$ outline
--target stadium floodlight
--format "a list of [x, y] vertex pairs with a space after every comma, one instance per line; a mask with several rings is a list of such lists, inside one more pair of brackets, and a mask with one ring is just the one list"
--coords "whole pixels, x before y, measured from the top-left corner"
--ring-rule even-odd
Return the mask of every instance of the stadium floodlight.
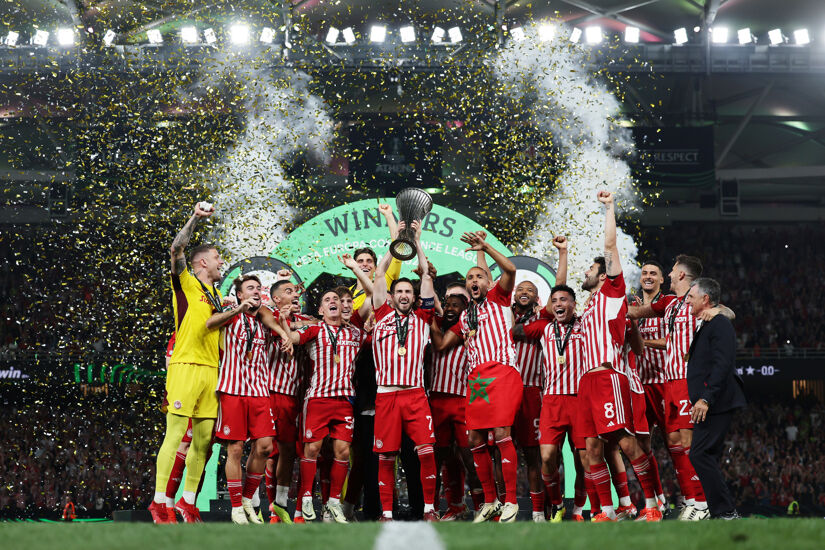
[[244, 24], [235, 24], [229, 27], [229, 34], [230, 42], [235, 45], [245, 45], [249, 43], [250, 30], [248, 25]]
[[585, 30], [585, 39], [588, 44], [596, 44], [601, 43], [603, 38], [601, 26], [588, 26]]
[[449, 28], [447, 32], [452, 43], [458, 43], [463, 40], [463, 36], [460, 28], [456, 26], [456, 27]]
[[75, 33], [73, 29], [69, 28], [59, 28], [56, 33], [57, 41], [60, 46], [72, 46], [75, 42]]
[[549, 42], [554, 38], [555, 34], [555, 26], [548, 24], [543, 24], [538, 27], [538, 32], [539, 38], [541, 42]]
[[754, 37], [749, 28], [744, 28], [737, 31], [738, 41], [740, 45], [749, 44], [755, 42]]
[[438, 44], [443, 42], [446, 35], [445, 29], [440, 27], [436, 26], [433, 31], [432, 38], [431, 37], [432, 42]]
[[163, 37], [161, 31], [158, 29], [151, 29], [147, 31], [147, 35], [148, 39], [151, 44], [161, 44], [163, 41]]
[[327, 33], [325, 40], [328, 44], [334, 44], [337, 42], [340, 32], [336, 27], [330, 27]]
[[784, 35], [782, 33], [781, 29], [777, 28], [770, 31], [768, 33], [769, 40], [771, 45], [778, 45], [784, 43], [785, 39]]
[[9, 31], [3, 41], [4, 44], [8, 46], [14, 46], [17, 44], [19, 37], [19, 33], [14, 31]]
[[712, 27], [711, 30], [711, 39], [713, 43], [719, 44], [723, 44], [727, 43], [729, 34], [729, 29], [726, 27]]
[[386, 40], [387, 30], [386, 25], [373, 25], [370, 30], [370, 41], [374, 43], [382, 43]]
[[204, 41], [209, 45], [213, 44], [217, 41], [217, 37], [215, 32], [212, 28], [208, 28], [203, 31]]
[[574, 28], [571, 33], [569, 41], [573, 43], [578, 43], [581, 37], [582, 33], [581, 29], [579, 28]]
[[526, 37], [525, 33], [523, 28], [519, 26], [520, 27], [515, 27], [510, 30], [510, 34], [514, 40], [519, 41], [523, 41]]
[[103, 37], [103, 44], [106, 46], [111, 46], [116, 38], [117, 34], [114, 30], [110, 29], [105, 32], [105, 33]]
[[346, 44], [351, 45], [355, 42], [356, 38], [355, 37], [354, 30], [350, 27], [346, 27], [342, 32], [343, 37]]
[[627, 43], [638, 43], [640, 40], [640, 28], [632, 26], [627, 26], [625, 30], [624, 37], [624, 41]]
[[687, 30], [684, 28], [679, 28], [674, 31], [674, 38], [676, 45], [680, 45], [684, 44], [688, 42]]
[[194, 44], [198, 42], [198, 31], [196, 27], [192, 26], [185, 26], [180, 28], [180, 33], [181, 41], [186, 44]]
[[47, 31], [41, 30], [37, 30], [31, 40], [32, 43], [39, 46], [45, 46], [48, 41], [50, 33]]
[[415, 27], [411, 25], [407, 25], [400, 28], [399, 32], [402, 43], [407, 43], [414, 42], [416, 38], [415, 35]]
[[259, 39], [261, 43], [272, 44], [275, 36], [275, 30], [270, 27], [263, 27], [261, 31], [260, 37]]
[[794, 40], [797, 45], [806, 45], [810, 43], [810, 38], [809, 34], [808, 29], [802, 28], [804, 29], [798, 29], [793, 32]]

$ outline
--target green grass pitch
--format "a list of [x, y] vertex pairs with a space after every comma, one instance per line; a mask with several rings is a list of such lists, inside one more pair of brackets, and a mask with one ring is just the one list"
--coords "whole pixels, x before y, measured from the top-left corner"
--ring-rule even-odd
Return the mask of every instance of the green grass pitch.
[[[519, 522], [511, 525], [458, 523], [436, 524], [435, 528], [445, 547], [450, 550], [529, 549], [599, 550], [606, 549], [640, 550], [645, 549], [669, 550], [684, 549], [709, 550], [747, 549], [800, 550], [825, 549], [825, 519], [746, 519], [733, 522], [711, 521], [688, 523], [669, 521], [655, 525], [628, 522], [617, 524], [538, 524]], [[250, 548], [270, 548], [302, 550], [325, 548], [336, 550], [368, 550], [373, 548], [381, 525], [376, 523], [345, 525], [316, 524], [297, 526], [276, 525], [252, 526], [235, 526], [231, 524], [156, 526], [149, 524], [107, 523], [75, 524], [1, 523], [0, 534], [3, 548], [14, 549], [86, 550], [99, 549], [155, 549], [240, 550]], [[392, 550], [426, 550], [412, 541], [412, 545], [399, 544]]]

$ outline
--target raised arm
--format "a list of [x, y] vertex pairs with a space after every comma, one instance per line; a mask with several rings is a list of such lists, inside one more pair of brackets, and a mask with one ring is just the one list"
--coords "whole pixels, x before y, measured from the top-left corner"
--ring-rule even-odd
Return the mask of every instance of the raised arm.
[[473, 250], [485, 252], [495, 261], [502, 273], [498, 283], [501, 290], [506, 293], [512, 292], [514, 286], [516, 273], [516, 267], [508, 258], [498, 251], [491, 245], [477, 232], [467, 232], [462, 235], [461, 240], [470, 246], [465, 251]]
[[604, 254], [606, 266], [606, 275], [609, 277], [615, 277], [622, 273], [622, 268], [617, 243], [614, 195], [608, 191], [599, 191], [597, 195], [597, 199], [606, 206], [605, 219]]
[[372, 299], [371, 301], [373, 308], [377, 309], [386, 303], [387, 300], [388, 290], [386, 285], [382, 283], [385, 279], [386, 272], [393, 258], [388, 248], [388, 250], [378, 263], [374, 276], [374, 280], [380, 283], [373, 285]]
[[390, 204], [383, 203], [378, 205], [379, 210], [384, 217], [386, 221], [389, 231], [391, 240], [395, 240], [397, 238], [399, 230], [398, 224], [393, 214]]
[[555, 236], [551, 244], [558, 250], [558, 262], [555, 279], [555, 285], [565, 285], [567, 281], [568, 263], [568, 239], [564, 236]]
[[201, 202], [195, 206], [194, 212], [190, 218], [174, 239], [170, 247], [171, 263], [171, 269], [173, 274], [178, 275], [182, 273], [186, 270], [186, 261], [184, 251], [191, 238], [197, 223], [201, 218], [207, 218], [213, 214], [215, 210], [205, 210], [201, 208]]
[[412, 226], [415, 230], [418, 261], [418, 266], [421, 272], [421, 276], [420, 296], [422, 299], [435, 297], [433, 278], [430, 272], [429, 263], [425, 254], [421, 241], [422, 223], [416, 220], [412, 222]]
[[[483, 269], [487, 274], [488, 278], [492, 281], [492, 275], [487, 261], [486, 254], [483, 250], [479, 250], [481, 251], [477, 251], [477, 266]], [[474, 232], [478, 235], [483, 239], [486, 239], [487, 234], [484, 230]]]
[[366, 274], [360, 269], [355, 261], [350, 254], [346, 254], [337, 257], [345, 266], [351, 270], [361, 285], [367, 297], [373, 295], [374, 289], [373, 283]]

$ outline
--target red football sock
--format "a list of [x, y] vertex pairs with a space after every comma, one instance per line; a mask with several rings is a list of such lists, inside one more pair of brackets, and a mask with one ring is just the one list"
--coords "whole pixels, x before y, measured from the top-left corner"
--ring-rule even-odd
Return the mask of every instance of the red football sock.
[[251, 499], [259, 489], [264, 472], [258, 473], [247, 472], [246, 479], [243, 488], [243, 497]]
[[590, 502], [591, 517], [596, 515], [600, 509], [600, 501], [597, 489], [590, 472], [585, 472], [584, 477], [586, 492], [589, 498]]
[[636, 460], [631, 462], [635, 474], [641, 485], [646, 499], [650, 498], [655, 499], [656, 498], [654, 486], [654, 482], [649, 460], [645, 454], [641, 454]]
[[614, 487], [615, 487], [617, 495], [620, 498], [629, 497], [629, 493], [627, 475], [626, 471], [624, 472], [616, 472], [613, 478]]
[[667, 447], [670, 453], [682, 496], [686, 499], [690, 499], [694, 498], [693, 485], [689, 474], [692, 470], [692, 466], [687, 455], [685, 454], [684, 449], [681, 445], [676, 445]]
[[689, 458], [690, 447], [686, 447], [685, 450], [686, 461], [690, 468], [689, 473], [695, 501], [702, 502], [706, 502], [706, 498], [701, 483]]
[[557, 470], [554, 474], [548, 475], [542, 474], [542, 478], [547, 496], [551, 504], [558, 506], [562, 505], [562, 498], [560, 482], [560, 475]]
[[473, 503], [474, 510], [478, 512], [484, 503], [484, 495], [483, 490], [479, 489], [473, 489], [471, 492], [471, 496]]
[[532, 492], [531, 490], [530, 495], [533, 512], [539, 512], [544, 513], [545, 505], [545, 491]]
[[612, 496], [610, 486], [610, 476], [606, 462], [595, 463], [590, 465], [592, 479], [599, 496], [600, 506], [602, 508], [613, 505]]
[[241, 507], [242, 505], [242, 489], [243, 485], [241, 479], [228, 479], [227, 482], [229, 495], [230, 495], [231, 506], [234, 508]]
[[577, 486], [576, 485], [574, 496], [574, 506], [578, 507], [582, 507], [586, 504], [587, 496], [588, 496], [587, 491]]
[[175, 461], [168, 482], [167, 481], [166, 494], [167, 498], [174, 499], [178, 490], [182, 479], [182, 475], [185, 467], [185, 463], [186, 453], [176, 452]]
[[497, 494], [492, 461], [491, 457], [488, 451], [486, 443], [485, 443], [471, 449], [473, 460], [477, 475], [482, 485], [485, 502], [490, 503], [494, 502], [497, 498]]
[[505, 503], [517, 503], [517, 476], [518, 458], [511, 436], [495, 442], [501, 454], [502, 471], [505, 487]]
[[300, 490], [299, 492], [301, 497], [311, 497], [313, 485], [316, 473], [316, 459], [300, 458]]
[[432, 445], [422, 445], [417, 451], [420, 464], [420, 475], [423, 491], [423, 498], [425, 505], [431, 505], [435, 503], [437, 474], [434, 452]]
[[269, 503], [275, 503], [276, 494], [276, 482], [274, 478], [272, 470], [267, 466], [265, 469], [265, 487], [266, 491], [267, 499]]
[[657, 496], [664, 494], [659, 471], [658, 463], [652, 450], [647, 453], [647, 458], [650, 463], [651, 471], [653, 476], [654, 485], [654, 489]]
[[340, 499], [343, 485], [347, 476], [349, 465], [348, 461], [333, 459], [330, 471], [329, 493], [328, 498]]
[[393, 497], [395, 481], [395, 456], [380, 454], [378, 468], [379, 494], [383, 512], [387, 515], [392, 513], [393, 508]]

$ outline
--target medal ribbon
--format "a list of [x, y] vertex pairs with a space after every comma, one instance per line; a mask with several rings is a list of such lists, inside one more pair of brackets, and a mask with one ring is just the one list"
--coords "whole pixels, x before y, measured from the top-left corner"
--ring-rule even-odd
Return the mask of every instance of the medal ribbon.
[[669, 335], [672, 336], [674, 331], [675, 321], [682, 307], [686, 301], [686, 296], [680, 300], [677, 298], [678, 304], [679, 305], [673, 308], [669, 317], [668, 322]]
[[210, 304], [216, 312], [222, 312], [223, 310], [222, 306], [216, 294], [217, 292], [212, 285], [212, 291], [211, 293], [199, 278], [195, 277], [198, 281], [200, 285]]
[[409, 315], [405, 316], [405, 321], [402, 325], [401, 321], [401, 317], [396, 310], [395, 315], [395, 320], [397, 332], [398, 342], [400, 347], [405, 347], [406, 342], [408, 334], [409, 324]]
[[337, 343], [338, 337], [343, 327], [339, 326], [334, 336], [328, 324], [324, 324], [330, 341], [332, 345], [333, 355], [337, 355]]
[[556, 336], [555, 341], [558, 353], [558, 356], [562, 357], [564, 354], [573, 332], [573, 326], [575, 319], [568, 324], [568, 331], [565, 337], [562, 342], [561, 335], [559, 329], [559, 323], [554, 320], [554, 331]]
[[243, 323], [247, 338], [246, 345], [246, 351], [247, 355], [251, 354], [252, 350], [254, 334], [255, 334], [257, 334], [257, 320], [256, 323], [255, 330], [253, 335], [253, 331], [247, 315], [246, 313], [241, 313], [243, 321]]
[[479, 303], [473, 302], [470, 306], [467, 316], [467, 321], [469, 330], [477, 330], [478, 326], [478, 311]]

